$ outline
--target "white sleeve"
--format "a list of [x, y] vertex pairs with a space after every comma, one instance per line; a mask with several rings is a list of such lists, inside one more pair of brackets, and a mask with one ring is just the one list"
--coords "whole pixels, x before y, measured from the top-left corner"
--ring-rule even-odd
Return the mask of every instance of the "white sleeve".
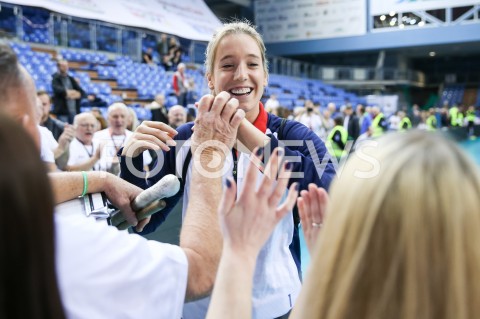
[[98, 222], [79, 213], [67, 214], [57, 212], [55, 216], [56, 232], [57, 271], [62, 299], [68, 318], [180, 318], [185, 297], [188, 271], [188, 263], [184, 250], [177, 246], [148, 240], [138, 235], [119, 231], [103, 222]]
[[[40, 152], [41, 160], [44, 162], [51, 163], [55, 163], [54, 152], [53, 154], [54, 149], [58, 146], [58, 144], [53, 137], [52, 133], [47, 129], [45, 127], [37, 126], [38, 130], [40, 134], [41, 141]], [[49, 134], [51, 137], [55, 142], [54, 144], [50, 139]], [[55, 144], [57, 145], [52, 149], [52, 145], [56, 145]]]
[[149, 152], [148, 151], [144, 151], [143, 154], [143, 161], [144, 165], [148, 165], [152, 162], [152, 158]]

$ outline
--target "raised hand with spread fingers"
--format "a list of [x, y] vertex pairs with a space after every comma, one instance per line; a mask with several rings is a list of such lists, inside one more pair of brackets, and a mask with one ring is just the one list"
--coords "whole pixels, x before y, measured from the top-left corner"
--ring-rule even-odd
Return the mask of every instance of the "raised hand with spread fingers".
[[[219, 210], [220, 223], [224, 239], [224, 246], [211, 303], [208, 312], [207, 318], [250, 318], [252, 310], [252, 297], [253, 275], [258, 254], [277, 224], [293, 207], [298, 194], [298, 188], [297, 183], [293, 183], [290, 187], [286, 200], [279, 206], [278, 205], [286, 189], [291, 172], [292, 165], [288, 162], [282, 164], [283, 149], [276, 149], [267, 164], [261, 181], [257, 189], [258, 169], [252, 160], [247, 169], [243, 187], [237, 201], [236, 196], [237, 192], [236, 184], [229, 176], [227, 180]], [[262, 150], [257, 149], [255, 155], [261, 158]]]

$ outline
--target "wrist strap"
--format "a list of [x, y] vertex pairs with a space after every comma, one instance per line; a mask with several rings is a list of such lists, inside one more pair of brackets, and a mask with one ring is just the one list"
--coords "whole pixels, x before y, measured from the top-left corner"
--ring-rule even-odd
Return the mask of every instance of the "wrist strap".
[[83, 191], [81, 195], [79, 196], [80, 198], [85, 196], [87, 194], [88, 184], [87, 173], [84, 171], [82, 171], [83, 181], [84, 182], [83, 185]]

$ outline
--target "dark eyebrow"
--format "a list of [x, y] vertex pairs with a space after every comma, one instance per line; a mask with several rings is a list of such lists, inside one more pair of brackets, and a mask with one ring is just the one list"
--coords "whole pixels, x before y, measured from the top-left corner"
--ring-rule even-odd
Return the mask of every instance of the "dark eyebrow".
[[[219, 60], [221, 61], [231, 58], [233, 58], [233, 56], [231, 55], [227, 55], [223, 57]], [[246, 56], [253, 58], [261, 59], [260, 57], [254, 54], [249, 54]]]

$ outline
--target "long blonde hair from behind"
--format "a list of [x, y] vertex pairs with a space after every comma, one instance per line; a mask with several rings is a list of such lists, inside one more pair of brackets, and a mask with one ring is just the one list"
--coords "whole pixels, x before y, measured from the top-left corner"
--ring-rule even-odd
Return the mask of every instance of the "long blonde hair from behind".
[[416, 131], [408, 133], [382, 137], [376, 147], [362, 149], [347, 162], [339, 178], [332, 184], [328, 216], [316, 247], [303, 289], [290, 318], [353, 319], [405, 319], [457, 319], [478, 318], [480, 311], [480, 180], [479, 169], [454, 143], [434, 134]]

